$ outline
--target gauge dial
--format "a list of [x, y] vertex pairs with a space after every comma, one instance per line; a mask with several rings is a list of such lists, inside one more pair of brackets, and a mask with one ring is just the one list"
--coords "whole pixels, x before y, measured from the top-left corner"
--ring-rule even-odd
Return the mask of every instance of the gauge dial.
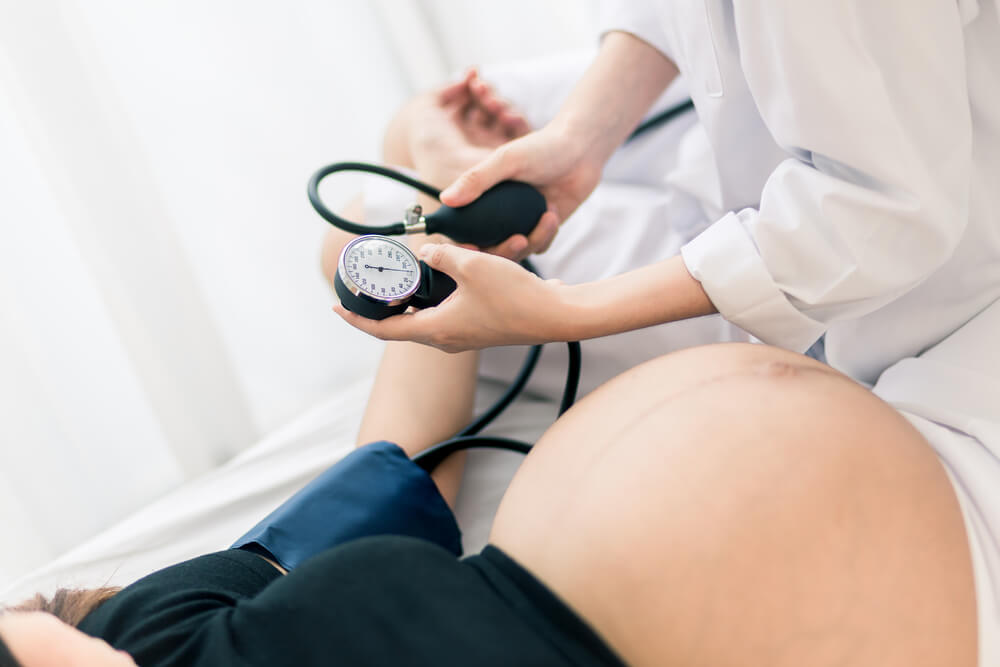
[[374, 299], [387, 303], [391, 303], [408, 298], [418, 289], [420, 280], [420, 269], [417, 259], [406, 245], [386, 237], [371, 235], [357, 238], [350, 242], [342, 252], [339, 264], [339, 273], [351, 292], [355, 294], [362, 293]]

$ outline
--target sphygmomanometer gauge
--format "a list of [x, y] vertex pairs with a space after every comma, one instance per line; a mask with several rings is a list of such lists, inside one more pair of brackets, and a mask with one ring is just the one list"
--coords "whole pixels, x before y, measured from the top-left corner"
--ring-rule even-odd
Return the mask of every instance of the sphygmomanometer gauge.
[[410, 299], [420, 287], [421, 271], [417, 258], [406, 245], [388, 237], [376, 235], [367, 235], [352, 240], [342, 250], [339, 261], [335, 287], [338, 294], [347, 309], [373, 319], [381, 319], [404, 311]]
[[334, 282], [336, 293], [347, 310], [372, 319], [382, 319], [403, 312], [411, 305], [420, 308], [437, 305], [455, 289], [455, 283], [445, 274], [431, 269], [417, 258], [405, 244], [389, 237], [378, 235], [365, 235], [352, 240], [342, 249]]

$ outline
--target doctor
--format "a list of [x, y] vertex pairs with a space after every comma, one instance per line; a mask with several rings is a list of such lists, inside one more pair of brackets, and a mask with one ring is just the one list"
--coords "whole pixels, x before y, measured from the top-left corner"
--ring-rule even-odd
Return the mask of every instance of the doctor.
[[[636, 125], [650, 103], [679, 72], [686, 74], [718, 173], [718, 220], [675, 256], [614, 278], [581, 285], [546, 284], [504, 259], [449, 246], [426, 246], [425, 261], [455, 277], [459, 289], [440, 307], [374, 322], [337, 309], [348, 322], [380, 338], [414, 340], [448, 350], [595, 337], [717, 312], [765, 342], [799, 352], [807, 350], [892, 402], [909, 386], [976, 378], [960, 388], [977, 395], [1000, 386], [1000, 378], [956, 362], [954, 341], [960, 338], [980, 356], [996, 357], [995, 342], [984, 336], [948, 338], [1000, 298], [1000, 1], [952, 0], [805, 3], [797, 0], [676, 0], [608, 3], [601, 51], [557, 116], [545, 127], [503, 146], [448, 187], [441, 199], [451, 207], [468, 203], [497, 181], [517, 178], [540, 186], [556, 214], [565, 220], [597, 184], [606, 159]], [[967, 407], [943, 410], [937, 400], [960, 389], [952, 384], [913, 400], [893, 403], [916, 425], [943, 462], [964, 512], [977, 595], [980, 665], [1000, 661], [1000, 583], [990, 574], [1000, 566], [1000, 398], [976, 400]], [[552, 239], [544, 233], [528, 238], [528, 251], [543, 250]], [[889, 488], [883, 502], [896, 501]]]
[[[1000, 162], [1000, 25], [995, 4], [941, 0], [918, 3], [804, 3], [787, 0], [736, 4], [720, 0], [679, 0], [675, 2], [622, 3], [607, 15], [608, 30], [599, 55], [555, 119], [542, 129], [505, 145], [443, 192], [444, 203], [461, 206], [498, 181], [512, 177], [541, 185], [555, 213], [565, 220], [597, 184], [603, 165], [680, 68], [686, 75], [713, 152], [719, 176], [718, 206], [723, 216], [675, 257], [613, 279], [574, 287], [550, 285], [493, 258], [444, 247], [428, 248], [430, 262], [457, 275], [461, 287], [449, 303], [435, 309], [374, 323], [342, 312], [351, 323], [381, 338], [417, 340], [451, 350], [530, 342], [590, 338], [716, 311], [766, 342], [803, 352], [824, 335], [827, 361], [857, 379], [871, 384], [888, 365], [937, 343], [1000, 295], [1000, 234], [996, 232], [1000, 195], [995, 185]], [[551, 238], [535, 238], [529, 250], [546, 248]]]

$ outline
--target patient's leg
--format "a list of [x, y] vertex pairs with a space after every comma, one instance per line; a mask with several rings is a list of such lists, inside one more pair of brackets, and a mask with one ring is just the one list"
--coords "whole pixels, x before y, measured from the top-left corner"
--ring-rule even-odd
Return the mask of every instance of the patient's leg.
[[726, 345], [682, 351], [632, 369], [585, 398], [548, 431], [518, 472], [498, 512], [491, 540], [529, 568], [581, 613], [633, 665], [869, 665], [881, 667], [970, 666], [976, 663], [976, 617], [970, 557], [960, 510], [947, 474], [927, 442], [902, 416], [861, 386], [811, 359], [762, 346]]

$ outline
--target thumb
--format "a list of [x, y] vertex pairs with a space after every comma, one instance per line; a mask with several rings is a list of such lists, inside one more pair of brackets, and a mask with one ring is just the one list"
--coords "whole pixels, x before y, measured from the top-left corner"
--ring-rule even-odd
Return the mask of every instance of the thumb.
[[467, 205], [479, 197], [484, 192], [509, 176], [507, 162], [504, 158], [505, 153], [502, 149], [493, 152], [486, 158], [460, 175], [451, 185], [441, 192], [440, 199], [442, 203], [453, 208]]
[[478, 251], [471, 250], [448, 244], [425, 244], [418, 252], [419, 257], [430, 267], [445, 273], [457, 281], [463, 273], [463, 268], [469, 257], [477, 255]]

